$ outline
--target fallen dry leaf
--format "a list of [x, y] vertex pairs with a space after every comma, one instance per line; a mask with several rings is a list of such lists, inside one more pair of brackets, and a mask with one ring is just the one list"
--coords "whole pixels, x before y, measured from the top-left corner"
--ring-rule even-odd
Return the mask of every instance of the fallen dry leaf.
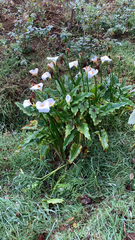
[[38, 238], [38, 240], [45, 240], [44, 236], [41, 234], [40, 234]]
[[73, 228], [77, 228], [77, 223], [75, 221], [73, 224]]
[[131, 172], [129, 176], [130, 180], [134, 179], [134, 174], [132, 173]]
[[91, 204], [92, 203], [92, 199], [87, 196], [86, 194], [81, 194], [83, 195], [78, 196], [78, 202], [82, 203], [84, 205]]
[[73, 217], [69, 219], [66, 221], [71, 221], [75, 218]]

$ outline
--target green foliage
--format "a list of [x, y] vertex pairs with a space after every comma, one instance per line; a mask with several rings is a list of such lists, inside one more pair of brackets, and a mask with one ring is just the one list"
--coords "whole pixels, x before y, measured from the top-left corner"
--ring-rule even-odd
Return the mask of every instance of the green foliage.
[[[45, 156], [46, 154], [46, 150], [53, 149], [61, 161], [66, 160], [67, 156], [67, 151], [70, 151], [68, 163], [72, 163], [81, 151], [82, 146], [88, 142], [88, 144], [92, 144], [92, 135], [97, 134], [104, 150], [107, 150], [108, 146], [108, 136], [106, 131], [102, 127], [102, 123], [105, 118], [111, 121], [112, 115], [114, 118], [116, 114], [120, 116], [122, 111], [125, 111], [127, 105], [134, 106], [134, 103], [129, 98], [129, 96], [132, 100], [132, 85], [126, 86], [126, 82], [119, 83], [118, 77], [111, 71], [110, 75], [102, 82], [102, 77], [101, 78], [101, 82], [97, 82], [96, 75], [98, 71], [92, 68], [90, 68], [89, 72], [83, 72], [81, 65], [81, 58], [77, 61], [69, 63], [67, 57], [61, 56], [68, 68], [69, 75], [63, 79], [59, 76], [58, 69], [58, 64], [56, 63], [56, 59], [50, 58], [54, 63], [52, 63], [52, 69], [54, 76], [53, 81], [56, 89], [52, 91], [48, 88], [44, 88], [41, 90], [36, 90], [36, 101], [33, 99], [33, 104], [26, 106], [19, 103], [15, 103], [25, 114], [34, 116], [38, 119], [35, 125], [34, 123], [34, 132], [22, 143], [22, 147], [26, 147], [35, 143], [40, 144], [43, 156], [43, 149], [45, 149]], [[76, 70], [81, 73], [75, 78], [71, 68], [76, 65]], [[33, 128], [32, 121], [29, 126], [32, 131]], [[105, 63], [101, 63], [102, 71]], [[99, 73], [102, 76], [102, 72]], [[35, 85], [36, 89], [38, 85]], [[39, 102], [35, 102], [39, 100]]]
[[71, 39], [72, 35], [72, 34], [67, 31], [66, 28], [63, 28], [60, 36], [62, 42], [65, 42]]

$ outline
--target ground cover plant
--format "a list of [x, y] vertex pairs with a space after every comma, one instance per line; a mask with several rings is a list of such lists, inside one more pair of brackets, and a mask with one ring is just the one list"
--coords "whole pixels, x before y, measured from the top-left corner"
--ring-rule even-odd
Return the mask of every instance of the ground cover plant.
[[134, 199], [135, 187], [134, 172], [135, 168], [134, 149], [134, 127], [135, 122], [134, 105], [134, 80], [135, 60], [134, 52], [135, 48], [134, 39], [134, 1], [117, 1], [113, 2], [103, 1], [54, 1], [50, 3], [40, 0], [30, 1], [1, 1], [0, 23], [0, 48], [2, 55], [0, 81], [1, 88], [0, 109], [0, 125], [1, 131], [0, 144], [0, 236], [4, 239], [36, 239], [40, 240], [49, 239], [134, 239], [135, 227], [135, 220]]

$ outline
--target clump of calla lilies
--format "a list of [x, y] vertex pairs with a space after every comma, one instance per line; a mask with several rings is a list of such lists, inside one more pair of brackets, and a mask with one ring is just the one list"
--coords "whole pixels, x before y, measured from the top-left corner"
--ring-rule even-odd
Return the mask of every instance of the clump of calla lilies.
[[[64, 162], [68, 161], [70, 164], [81, 154], [83, 147], [88, 148], [94, 143], [94, 135], [98, 136], [102, 146], [105, 151], [109, 148], [108, 139], [108, 135], [103, 125], [105, 125], [106, 121], [110, 117], [122, 112], [127, 105], [132, 108], [134, 107], [134, 103], [132, 101], [132, 96], [134, 96], [133, 85], [131, 85], [127, 88], [124, 81], [120, 83], [118, 76], [114, 74], [113, 70], [112, 59], [108, 56], [103, 56], [99, 59], [96, 55], [91, 58], [91, 66], [86, 66], [82, 67], [82, 54], [79, 54], [78, 58], [74, 61], [70, 61], [68, 52], [67, 50], [66, 55], [51, 57], [47, 57], [47, 71], [41, 74], [39, 78], [39, 69], [30, 70], [29, 73], [30, 74], [37, 79], [37, 84], [33, 84], [30, 89], [34, 94], [34, 98], [31, 97], [22, 103], [16, 103], [19, 108], [26, 114], [33, 117], [35, 119], [21, 129], [30, 130], [30, 135], [21, 145], [23, 148], [35, 142], [40, 146], [41, 152], [40, 158], [45, 157], [49, 150], [54, 152], [58, 159]], [[60, 67], [63, 63], [66, 67], [69, 74], [60, 76]], [[45, 81], [53, 82], [54, 89], [50, 87], [46, 88]], [[32, 134], [31, 131], [35, 131]]]

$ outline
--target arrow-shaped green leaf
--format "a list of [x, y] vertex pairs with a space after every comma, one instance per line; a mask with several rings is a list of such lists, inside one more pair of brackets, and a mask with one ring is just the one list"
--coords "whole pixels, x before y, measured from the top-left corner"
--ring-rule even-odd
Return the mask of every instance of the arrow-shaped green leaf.
[[73, 143], [71, 147], [70, 154], [68, 162], [71, 164], [72, 164], [75, 158], [80, 154], [82, 147], [80, 144], [78, 145], [75, 143]]
[[83, 122], [81, 122], [80, 125], [77, 126], [78, 131], [83, 134], [84, 134], [85, 137], [91, 141], [91, 139], [88, 126], [87, 123]]
[[76, 130], [77, 131], [75, 128], [66, 138], [65, 136], [63, 147], [64, 151], [65, 150], [67, 145], [73, 140]]
[[99, 114], [99, 107], [91, 105], [91, 107], [89, 109], [89, 114], [90, 114], [92, 119], [94, 123], [95, 126], [96, 124], [97, 115]]
[[99, 136], [99, 139], [104, 150], [107, 150], [109, 146], [108, 143], [108, 136], [105, 130], [106, 129], [102, 129], [101, 131], [101, 135], [99, 131], [94, 132]]
[[69, 135], [74, 128], [74, 127], [75, 126], [70, 123], [69, 122], [66, 126], [65, 134], [65, 138]]

